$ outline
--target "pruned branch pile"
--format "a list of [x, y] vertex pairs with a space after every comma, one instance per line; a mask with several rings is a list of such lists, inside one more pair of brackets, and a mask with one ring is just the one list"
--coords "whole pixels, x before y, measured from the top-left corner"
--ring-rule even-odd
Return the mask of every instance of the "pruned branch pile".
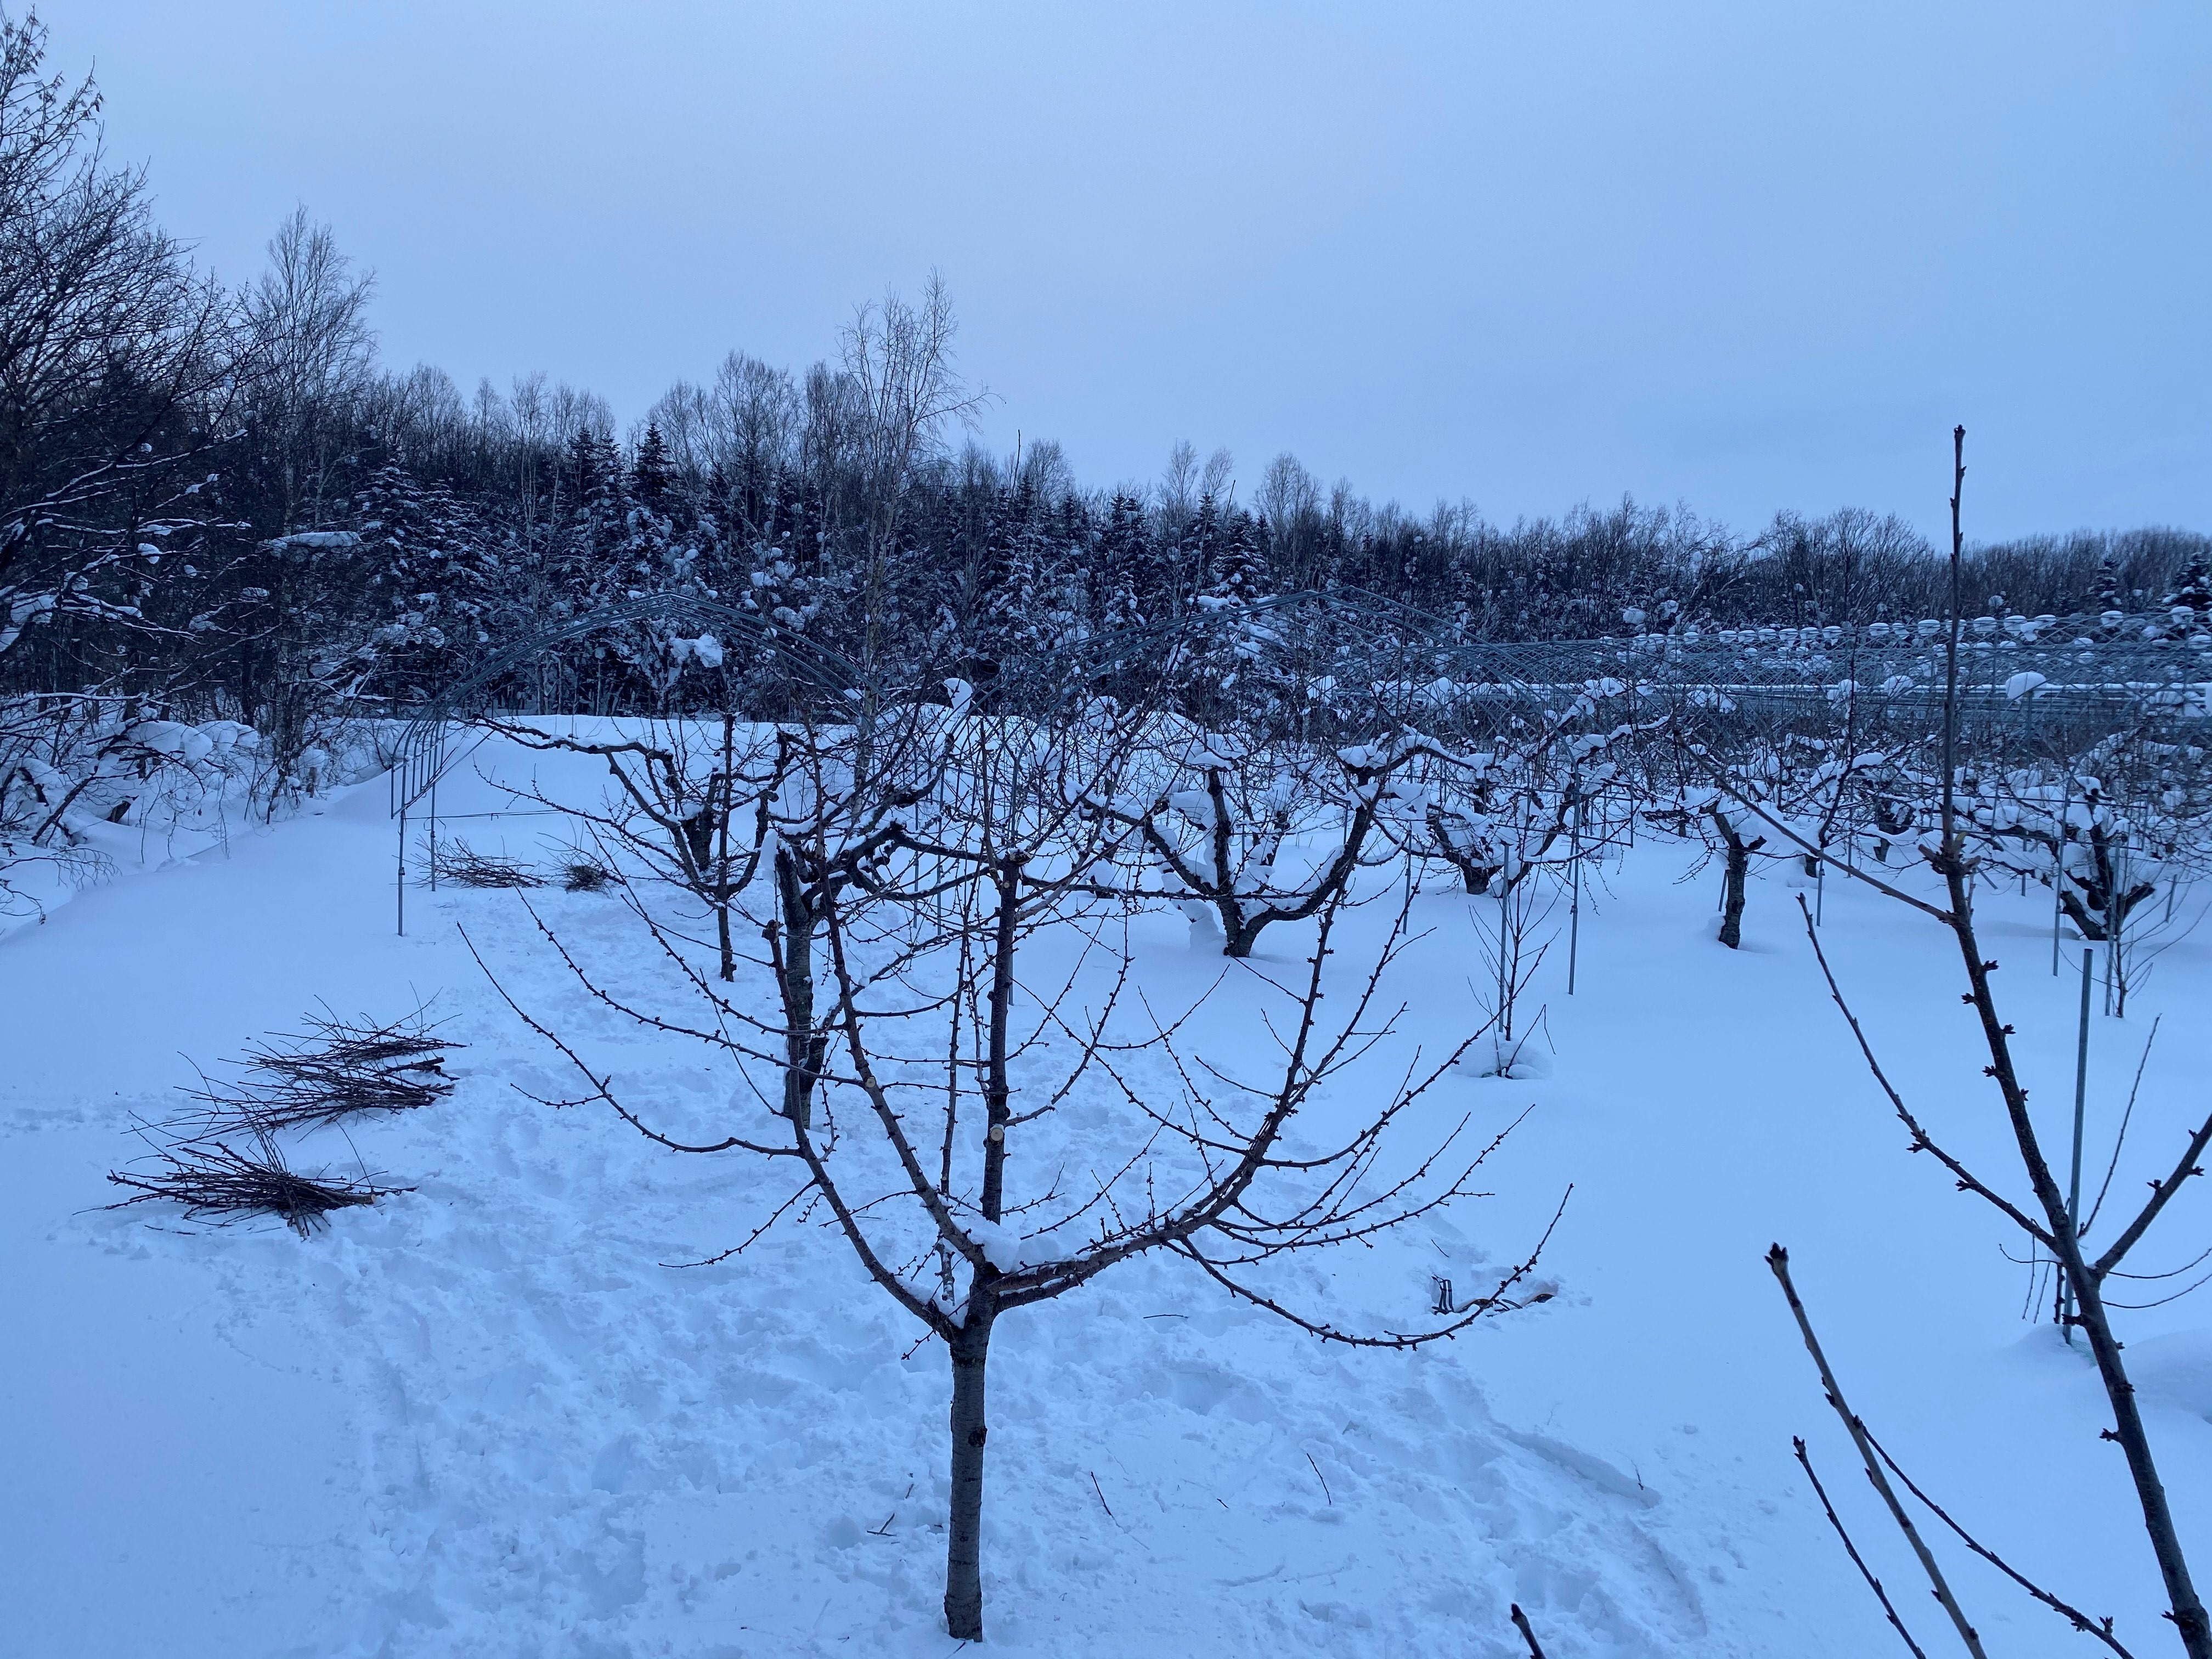
[[372, 1180], [302, 1175], [291, 1169], [271, 1137], [256, 1136], [251, 1152], [241, 1152], [226, 1141], [179, 1141], [154, 1152], [150, 1172], [112, 1171], [109, 1182], [134, 1190], [134, 1195], [108, 1207], [120, 1208], [156, 1200], [181, 1204], [187, 1219], [222, 1226], [258, 1215], [275, 1215], [303, 1237], [324, 1224], [331, 1211], [368, 1205], [401, 1188], [378, 1187]]
[[185, 1092], [201, 1111], [168, 1127], [190, 1128], [189, 1139], [309, 1127], [361, 1113], [402, 1111], [428, 1105], [451, 1093], [455, 1085], [445, 1071], [445, 1055], [458, 1045], [441, 1036], [420, 1008], [397, 1021], [380, 1024], [364, 1017], [352, 1022], [331, 1015], [309, 1018], [305, 1033], [275, 1035], [250, 1048], [234, 1083], [219, 1086], [203, 1076], [203, 1087]]

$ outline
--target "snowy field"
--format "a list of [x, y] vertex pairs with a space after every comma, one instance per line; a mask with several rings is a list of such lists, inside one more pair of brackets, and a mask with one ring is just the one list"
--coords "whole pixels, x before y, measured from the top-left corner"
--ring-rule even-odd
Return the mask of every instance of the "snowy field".
[[[585, 1004], [510, 893], [410, 890], [409, 937], [393, 937], [393, 832], [374, 781], [301, 817], [82, 893], [0, 944], [0, 1653], [28, 1656], [941, 1656], [946, 1362], [819, 1226], [785, 1224], [722, 1266], [674, 1267], [736, 1244], [789, 1194], [781, 1170], [654, 1148], [600, 1109], [533, 1104], [572, 1086], [469, 957], [461, 926], [516, 996], [576, 1032], [632, 1095], [702, 1124], [726, 1109], [736, 1080], [696, 1047], [645, 1036]], [[1571, 1182], [1574, 1196], [1537, 1273], [1553, 1298], [1413, 1354], [1327, 1349], [1164, 1258], [1119, 1269], [1062, 1301], [1008, 1315], [995, 1340], [984, 1565], [990, 1648], [1038, 1656], [1514, 1656], [1508, 1603], [1525, 1607], [1553, 1656], [1857, 1655], [1895, 1647], [1790, 1455], [1801, 1433], [1859, 1540], [1933, 1653], [1948, 1639], [1828, 1411], [1762, 1255], [1779, 1239], [1855, 1405], [1923, 1486], [2020, 1567], [2100, 1615], [2141, 1655], [2171, 1651], [2151, 1562], [2088, 1359], [2021, 1315], [2029, 1281], [1997, 1217], [1907, 1150], [1820, 984], [1780, 864], [1755, 878], [1740, 953], [1714, 943], [1717, 870], [1685, 883], [1691, 850], [1645, 839], [1588, 896], [1575, 996], [1556, 948], [1537, 987], [1555, 1057], [1543, 1079], [1450, 1079], [1419, 1107], [1428, 1123], [1525, 1121], [1486, 1170], [1492, 1196], [1376, 1248], [1308, 1261], [1311, 1293], [1353, 1323], [1418, 1322], [1442, 1274], [1467, 1292], [1526, 1251]], [[394, 1018], [429, 996], [450, 1019], [459, 1088], [434, 1108], [322, 1133], [300, 1161], [365, 1165], [410, 1189], [303, 1241], [276, 1225], [195, 1232], [147, 1208], [106, 1212], [136, 1117], [164, 1115], [179, 1084], [316, 1005]], [[2011, 1167], [1948, 936], [1887, 900], [1829, 884], [1823, 940], [1894, 1078], [1940, 1137], [1992, 1172]], [[2164, 1014], [2118, 1194], [2171, 1158], [2212, 1074], [2212, 935], [2172, 948], [2124, 1019], [2094, 1024], [2090, 1147], [2098, 1172], [2153, 1016]], [[2201, 1574], [2212, 1566], [2212, 1302], [2123, 1316], [2157, 1449]], [[1984, 936], [2052, 1146], [2072, 1097], [2074, 982], [2051, 977], [2048, 897], [1988, 895]], [[1468, 900], [1425, 894], [1407, 1029], [1449, 1043], [1471, 1009]], [[2098, 1651], [1957, 1549], [1937, 1543], [1993, 1655]], [[616, 972], [640, 950], [635, 923], [606, 896], [547, 890], [532, 899], [577, 951]], [[1220, 971], [1167, 915], [1140, 933], [1139, 974], [1166, 990]], [[548, 820], [515, 816], [459, 824], [478, 849], [542, 859]], [[2156, 1268], [2212, 1243], [2211, 1189], [2182, 1200]], [[1216, 1048], [1238, 1042], [1234, 992], [1209, 1012]], [[1261, 955], [1293, 962], [1309, 936], [1279, 927]], [[449, 788], [446, 811], [491, 811], [499, 795]]]

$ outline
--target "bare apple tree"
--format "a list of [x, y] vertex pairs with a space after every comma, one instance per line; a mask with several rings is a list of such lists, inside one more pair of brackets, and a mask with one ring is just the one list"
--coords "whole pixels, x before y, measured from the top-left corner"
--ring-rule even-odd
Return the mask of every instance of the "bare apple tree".
[[[1174, 1254], [1226, 1291], [1329, 1341], [1406, 1349], [1449, 1336], [1514, 1300], [1536, 1251], [1482, 1297], [1434, 1318], [1413, 1297], [1402, 1327], [1365, 1332], [1292, 1302], [1269, 1269], [1283, 1255], [1372, 1239], [1470, 1193], [1472, 1175], [1504, 1137], [1474, 1146], [1465, 1121], [1418, 1134], [1412, 1110], [1479, 1033], [1437, 1054], [1406, 1041], [1389, 998], [1410, 936], [1404, 904], [1345, 963], [1354, 899], [1342, 883], [1309, 906], [1310, 951], [1295, 968], [1231, 967], [1196, 1006], [1160, 1013], [1136, 990], [1132, 900], [1096, 880], [1129, 825], [1097, 805], [1117, 797], [1140, 726], [1109, 711], [1050, 724], [942, 710], [908, 720], [896, 742], [860, 729], [805, 731], [772, 808], [773, 898], [757, 916], [761, 946], [732, 990], [696, 963], [645, 895], [635, 908], [650, 942], [672, 966], [683, 1003], [652, 1006], [617, 996], [541, 921], [544, 938], [592, 996], [654, 1030], [696, 1040], [739, 1077], [764, 1120], [690, 1139], [666, 1132], [611, 1087], [544, 1017], [509, 1006], [568, 1060], [594, 1098], [660, 1145], [695, 1155], [745, 1153], [792, 1168], [797, 1186], [784, 1207], [820, 1206], [878, 1286], [949, 1352], [951, 1492], [945, 1612], [950, 1634], [976, 1640], [983, 1631], [981, 1549], [988, 1356], [1000, 1322], [1149, 1252]], [[1226, 994], [1254, 1003], [1236, 1052], [1192, 1037], [1206, 998]]]
[[1266, 929], [1279, 923], [1304, 921], [1346, 899], [1360, 870], [1396, 860], [1398, 848], [1381, 830], [1401, 805], [1400, 773], [1425, 747], [1419, 739], [1390, 738], [1325, 750], [1272, 736], [1204, 731], [1178, 719], [1159, 721], [1143, 752], [1150, 764], [1118, 780], [1115, 792], [1097, 796], [1100, 812], [1127, 832], [1111, 849], [1132, 868], [1116, 890], [1127, 897], [1172, 902], [1230, 958], [1249, 958]]
[[599, 807], [555, 799], [537, 785], [510, 787], [515, 797], [563, 813], [606, 868], [627, 865], [652, 883], [680, 890], [702, 906], [714, 933], [719, 976], [732, 981], [737, 973], [738, 901], [756, 878], [766, 854], [776, 788], [792, 764], [793, 738], [773, 726], [754, 726], [726, 713], [704, 720], [671, 719], [631, 722], [586, 733], [518, 718], [486, 718], [482, 726], [527, 750], [592, 757], [605, 764], [609, 787]]

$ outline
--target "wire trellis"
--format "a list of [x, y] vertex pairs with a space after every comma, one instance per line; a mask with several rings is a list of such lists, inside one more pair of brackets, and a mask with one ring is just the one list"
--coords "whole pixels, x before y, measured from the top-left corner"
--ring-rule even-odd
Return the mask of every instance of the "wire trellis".
[[[1946, 637], [1926, 623], [1655, 633], [1592, 640], [1500, 642], [1462, 640], [1450, 620], [1359, 590], [1296, 592], [1238, 602], [1203, 602], [1158, 623], [1042, 640], [1000, 662], [908, 662], [873, 671], [735, 605], [683, 593], [652, 594], [603, 608], [511, 645], [409, 716], [392, 752], [391, 811], [400, 816], [426, 797], [451, 763], [450, 734], [489, 714], [621, 715], [702, 712], [738, 699], [749, 717], [852, 720], [873, 702], [944, 696], [946, 678], [977, 676], [977, 708], [1043, 718], [1102, 695], [1163, 694], [1194, 718], [1227, 717], [1272, 698], [1351, 738], [1392, 726], [1480, 724], [1567, 709], [1592, 696], [1778, 714], [1847, 706], [1870, 727], [1935, 720], [1946, 696]], [[2133, 724], [2202, 721], [2212, 702], [2212, 635], [2100, 641], [2062, 640], [2022, 619], [1981, 619], [1961, 626], [1958, 694], [1963, 719], [1982, 732], [2112, 731]], [[713, 691], [674, 675], [650, 702], [632, 688], [616, 696], [586, 688], [561, 647], [642, 624], [715, 634], [719, 662], [749, 665], [741, 691], [725, 675]]]

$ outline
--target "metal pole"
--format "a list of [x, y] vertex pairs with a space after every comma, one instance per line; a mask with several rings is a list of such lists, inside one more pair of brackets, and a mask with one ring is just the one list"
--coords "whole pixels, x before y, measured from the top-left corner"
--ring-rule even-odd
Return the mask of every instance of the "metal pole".
[[437, 888], [437, 806], [436, 783], [434, 776], [429, 793], [428, 871], [430, 890], [434, 892]]
[[[2069, 1224], [2078, 1239], [2081, 1161], [2083, 1145], [2094, 948], [2085, 945], [2082, 959], [2077, 1052], [2077, 1065], [2068, 1208]], [[2074, 1290], [2069, 1282], [2065, 1288], [2061, 1307], [2066, 1342], [2071, 1346]]]
[[1498, 919], [1499, 929], [1498, 952], [1498, 1036], [1510, 1041], [1511, 1020], [1510, 976], [1507, 955], [1507, 941], [1510, 921], [1508, 911], [1510, 889], [1508, 884], [1500, 881], [1498, 888]]
[[[2109, 902], [2114, 913], [2107, 930], [2107, 1013], [2124, 1012], [2125, 988], [2124, 975], [2124, 936], [2126, 914], [2124, 897], [2130, 888], [2130, 859], [2124, 848], [2120, 857], [2114, 890]], [[2116, 982], [2118, 990], [2118, 1003], [2113, 1002], [2112, 991]]]
[[1578, 945], [1580, 843], [1580, 829], [1581, 810], [1577, 806], [1571, 828], [1571, 911], [1570, 952], [1567, 994], [1575, 994]]
[[398, 817], [398, 833], [396, 889], [397, 930], [398, 936], [404, 937], [405, 835], [406, 831], [406, 809], [403, 803]]
[[1816, 863], [1816, 887], [1815, 926], [1820, 927], [1824, 921], [1825, 872], [1826, 860], [1822, 860]]

